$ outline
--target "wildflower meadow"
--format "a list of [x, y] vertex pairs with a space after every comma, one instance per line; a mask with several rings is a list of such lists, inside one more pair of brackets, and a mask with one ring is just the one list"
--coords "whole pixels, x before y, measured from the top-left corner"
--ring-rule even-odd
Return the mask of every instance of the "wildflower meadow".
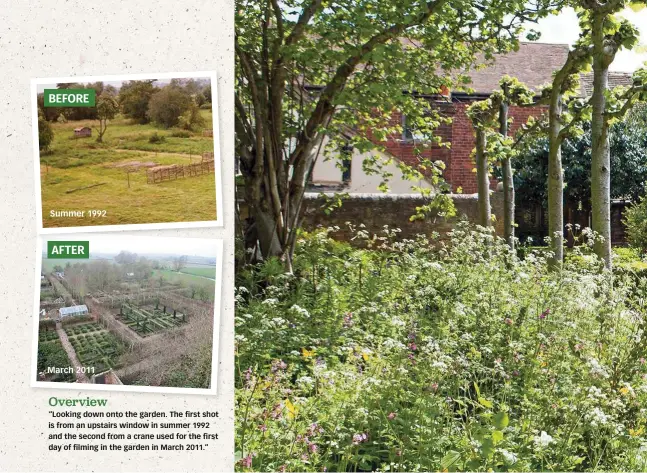
[[331, 239], [335, 229], [300, 235], [294, 258], [294, 271], [288, 274], [275, 258], [240, 270], [237, 276], [236, 338], [236, 469], [244, 471], [647, 471], [647, 337], [645, 333], [647, 306], [647, 278], [631, 269], [606, 270], [586, 243], [568, 252], [563, 266], [550, 268], [550, 252], [523, 247], [515, 252], [489, 230], [460, 223], [447, 238], [398, 239], [398, 231], [387, 229], [377, 238], [357, 228], [354, 246]]

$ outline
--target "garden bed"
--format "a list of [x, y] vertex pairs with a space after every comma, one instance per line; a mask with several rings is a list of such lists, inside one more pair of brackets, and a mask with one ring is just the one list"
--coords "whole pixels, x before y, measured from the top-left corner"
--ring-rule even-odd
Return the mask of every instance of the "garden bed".
[[116, 337], [106, 330], [101, 325], [94, 323], [87, 323], [64, 328], [79, 360], [84, 367], [94, 367], [94, 372], [97, 373], [104, 371], [109, 368], [114, 368], [119, 367], [119, 359], [124, 351], [124, 346]]
[[175, 328], [185, 323], [187, 319], [187, 315], [169, 307], [158, 305], [160, 304], [138, 307], [131, 304], [123, 303], [116, 317], [119, 320], [141, 336], [145, 337], [160, 332]]

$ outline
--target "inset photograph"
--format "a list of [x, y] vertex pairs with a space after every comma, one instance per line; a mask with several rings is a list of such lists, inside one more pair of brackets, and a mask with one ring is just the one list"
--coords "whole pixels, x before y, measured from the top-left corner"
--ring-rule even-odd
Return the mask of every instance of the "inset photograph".
[[220, 162], [218, 150], [216, 75], [210, 71], [190, 74], [169, 74], [39, 79], [32, 81], [35, 169], [39, 192], [38, 203], [42, 215], [41, 228], [45, 233], [58, 233], [73, 229], [100, 231], [134, 225], [143, 228], [193, 227], [219, 225], [220, 205], [219, 198]]
[[41, 263], [36, 298], [37, 318], [34, 329], [34, 359], [32, 365], [32, 386], [49, 387], [70, 387], [71, 382], [78, 388], [152, 391], [162, 388], [184, 392], [215, 393], [217, 365], [217, 337], [213, 329], [219, 325], [219, 314], [213, 308], [219, 307], [222, 241], [210, 239], [175, 238], [91, 234], [58, 236], [42, 239], [39, 249]]

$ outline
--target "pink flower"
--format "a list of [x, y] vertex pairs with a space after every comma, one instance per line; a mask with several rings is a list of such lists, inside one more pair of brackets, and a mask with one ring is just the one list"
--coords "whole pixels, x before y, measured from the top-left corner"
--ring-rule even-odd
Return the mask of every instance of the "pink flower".
[[364, 442], [368, 439], [368, 437], [366, 433], [359, 433], [353, 435], [353, 442], [351, 442], [355, 445], [357, 445]]
[[250, 454], [248, 455], [242, 459], [241, 458], [241, 463], [244, 468], [251, 468], [252, 464], [252, 455]]
[[539, 319], [546, 319], [546, 317], [550, 314], [550, 310], [551, 309], [547, 308], [540, 314]]
[[431, 388], [433, 392], [436, 392], [437, 391], [439, 387], [438, 383], [435, 382], [431, 384]]
[[504, 321], [505, 324], [510, 326], [514, 324], [514, 321], [510, 318], [505, 318]]
[[388, 414], [387, 418], [390, 420], [392, 420], [396, 418], [396, 413], [394, 412], [392, 412]]
[[312, 443], [308, 445], [308, 448], [311, 453], [316, 453], [318, 450], [318, 448], [316, 444]]
[[258, 429], [262, 432], [268, 431], [267, 430], [267, 426], [264, 424], [260, 424], [262, 425], [258, 425]]
[[276, 373], [277, 371], [284, 370], [287, 368], [287, 364], [282, 360], [274, 360], [272, 363], [271, 367], [271, 371], [272, 373]]

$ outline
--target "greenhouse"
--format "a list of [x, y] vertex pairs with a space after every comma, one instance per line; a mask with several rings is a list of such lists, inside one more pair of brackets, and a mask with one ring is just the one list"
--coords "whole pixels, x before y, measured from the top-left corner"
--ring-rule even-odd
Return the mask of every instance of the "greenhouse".
[[84, 315], [88, 315], [88, 309], [86, 305], [75, 305], [77, 306], [65, 307], [59, 309], [59, 317], [60, 319], [71, 316]]

